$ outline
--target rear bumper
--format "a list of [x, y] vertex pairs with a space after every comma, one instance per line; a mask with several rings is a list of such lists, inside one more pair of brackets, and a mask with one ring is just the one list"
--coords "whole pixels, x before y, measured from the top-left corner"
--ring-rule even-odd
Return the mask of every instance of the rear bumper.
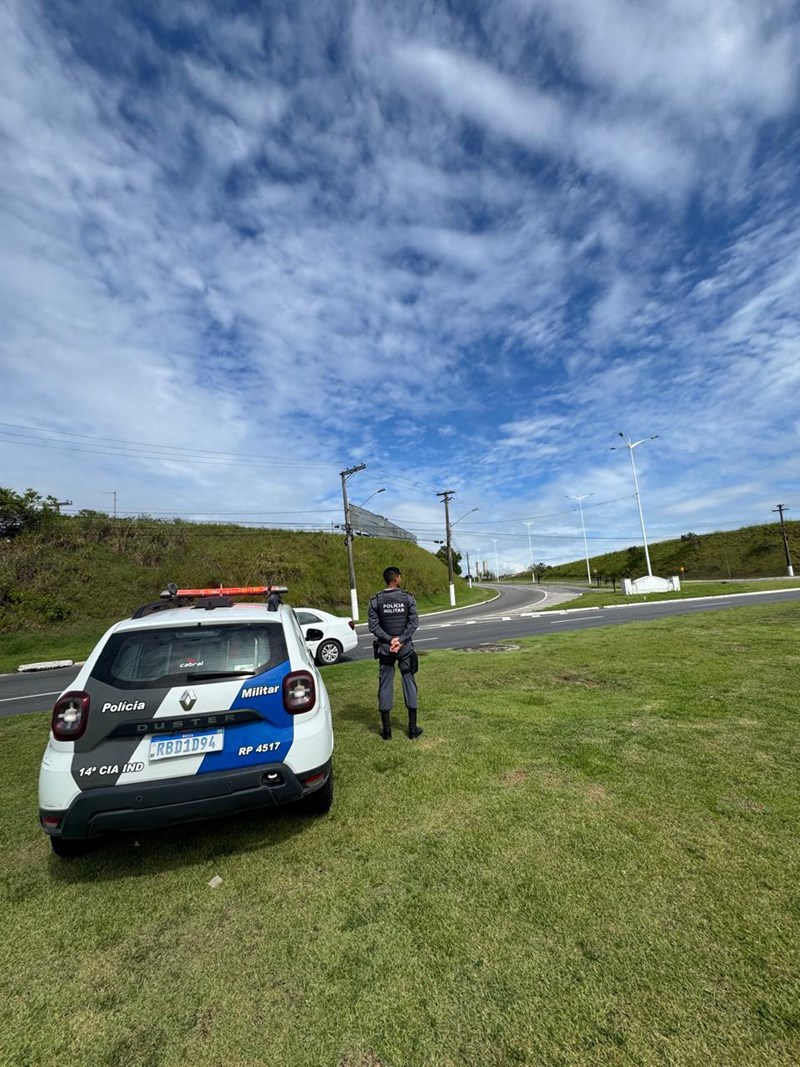
[[321, 766], [298, 775], [284, 763], [265, 764], [258, 767], [225, 771], [187, 778], [163, 780], [87, 790], [78, 795], [66, 811], [40, 810], [40, 824], [48, 834], [70, 840], [81, 840], [117, 830], [143, 830], [214, 817], [253, 809], [291, 804], [324, 786], [331, 774], [331, 760]]

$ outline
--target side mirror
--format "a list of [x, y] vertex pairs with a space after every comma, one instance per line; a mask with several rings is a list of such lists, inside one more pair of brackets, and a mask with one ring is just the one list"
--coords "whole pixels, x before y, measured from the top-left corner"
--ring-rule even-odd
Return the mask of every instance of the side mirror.
[[311, 628], [306, 631], [305, 640], [309, 642], [319, 641], [323, 639], [324, 635], [322, 630]]

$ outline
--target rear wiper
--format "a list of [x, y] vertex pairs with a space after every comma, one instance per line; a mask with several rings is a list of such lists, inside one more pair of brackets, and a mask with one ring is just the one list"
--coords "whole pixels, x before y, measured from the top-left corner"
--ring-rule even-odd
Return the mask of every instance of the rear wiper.
[[255, 677], [256, 671], [197, 671], [186, 674], [187, 680], [222, 678]]

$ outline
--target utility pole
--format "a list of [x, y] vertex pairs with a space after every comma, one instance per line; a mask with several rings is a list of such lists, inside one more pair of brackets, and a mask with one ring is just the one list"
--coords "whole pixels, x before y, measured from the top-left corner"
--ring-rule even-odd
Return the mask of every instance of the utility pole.
[[71, 500], [66, 500], [62, 501], [56, 501], [55, 506], [58, 513], [60, 515], [60, 510], [62, 506], [71, 506], [74, 502]]
[[442, 498], [445, 508], [446, 537], [448, 568], [449, 588], [450, 606], [454, 607], [456, 603], [455, 598], [454, 575], [452, 556], [451, 531], [451, 526], [449, 516], [449, 501], [455, 495], [453, 491], [445, 491], [435, 494]]
[[794, 577], [794, 572], [792, 564], [788, 542], [788, 538], [784, 520], [784, 511], [789, 510], [785, 505], [779, 504], [772, 511], [779, 513], [787, 566], [787, 573], [789, 577]]
[[339, 473], [342, 480], [342, 489], [344, 510], [345, 540], [348, 557], [349, 578], [351, 602], [351, 611], [354, 622], [359, 620], [355, 570], [353, 552], [353, 533], [350, 518], [350, 509], [347, 494], [346, 485], [347, 479], [355, 473], [367, 468], [364, 463]]

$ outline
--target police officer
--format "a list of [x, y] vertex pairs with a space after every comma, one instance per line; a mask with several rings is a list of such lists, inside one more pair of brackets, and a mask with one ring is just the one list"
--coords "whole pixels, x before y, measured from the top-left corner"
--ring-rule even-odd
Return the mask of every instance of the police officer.
[[418, 660], [411, 639], [418, 626], [418, 616], [415, 597], [401, 588], [402, 576], [398, 567], [387, 567], [382, 574], [386, 587], [369, 601], [368, 622], [369, 630], [375, 637], [375, 655], [380, 661], [378, 701], [382, 727], [381, 736], [385, 741], [391, 739], [391, 714], [393, 699], [395, 664], [400, 668], [404, 701], [409, 714], [408, 737], [414, 739], [424, 732], [417, 724], [418, 694], [415, 676]]

